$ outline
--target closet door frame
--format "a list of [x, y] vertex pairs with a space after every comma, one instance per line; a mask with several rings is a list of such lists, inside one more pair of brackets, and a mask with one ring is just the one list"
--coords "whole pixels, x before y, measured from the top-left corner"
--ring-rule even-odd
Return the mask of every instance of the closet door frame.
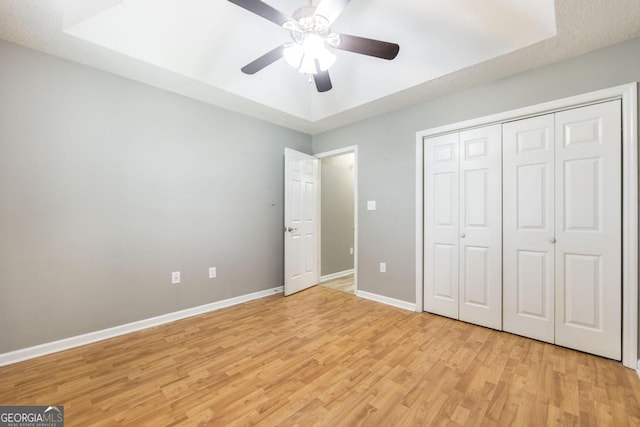
[[638, 359], [638, 172], [638, 82], [628, 84], [561, 99], [532, 106], [479, 118], [420, 131], [416, 133], [416, 312], [423, 312], [423, 246], [424, 242], [423, 213], [424, 139], [440, 135], [539, 115], [616, 99], [622, 100], [622, 298], [623, 302], [622, 313], [622, 364], [628, 368], [637, 369], [640, 365]]

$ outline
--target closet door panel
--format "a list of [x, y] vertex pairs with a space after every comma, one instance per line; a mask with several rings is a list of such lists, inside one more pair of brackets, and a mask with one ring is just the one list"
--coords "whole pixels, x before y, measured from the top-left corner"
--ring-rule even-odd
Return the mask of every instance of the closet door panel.
[[554, 342], [554, 155], [554, 115], [551, 114], [503, 124], [503, 300], [503, 330], [551, 343]]
[[618, 360], [621, 358], [621, 121], [621, 105], [619, 100], [556, 113], [556, 169], [557, 183], [556, 206], [557, 241], [556, 248], [556, 344]]
[[424, 275], [424, 311], [458, 319], [459, 221], [459, 142], [457, 133], [424, 140], [425, 165], [424, 186], [425, 191], [424, 204], [425, 219]]
[[502, 329], [502, 306], [501, 221], [501, 125], [495, 125], [462, 132], [460, 134], [460, 248], [460, 290], [459, 314], [461, 320], [497, 329]]

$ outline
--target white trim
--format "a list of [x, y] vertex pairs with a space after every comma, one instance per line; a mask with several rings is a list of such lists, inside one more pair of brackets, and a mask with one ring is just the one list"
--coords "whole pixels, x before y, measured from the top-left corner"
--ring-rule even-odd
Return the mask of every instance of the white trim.
[[422, 313], [424, 305], [423, 266], [424, 262], [423, 253], [424, 248], [423, 245], [423, 218], [424, 176], [423, 153], [424, 145], [422, 136], [417, 135], [416, 138], [416, 224], [416, 251], [415, 255], [416, 281], [416, 311]]
[[622, 361], [625, 366], [632, 368], [637, 359], [638, 341], [638, 125], [637, 121], [638, 113], [637, 82], [627, 86], [622, 95], [623, 135], [622, 157], [623, 161], [622, 171], [623, 203], [622, 234], [623, 238], [622, 257], [623, 267], [622, 276], [623, 286], [622, 293], [623, 305], [622, 309], [623, 347]]
[[349, 153], [351, 152], [355, 152], [357, 149], [357, 145], [352, 145], [354, 146], [348, 146], [332, 150], [314, 154], [315, 157], [319, 158], [323, 158], [336, 156]]
[[322, 279], [321, 273], [322, 269], [322, 218], [321, 211], [322, 213], [322, 159], [317, 157], [316, 156], [318, 169], [317, 192], [316, 214], [317, 228], [316, 247], [317, 255], [317, 264], [316, 269], [318, 273], [318, 283], [320, 283]]
[[636, 372], [639, 378], [640, 376], [640, 360], [638, 360], [637, 369], [636, 367]]
[[423, 242], [422, 222], [423, 214], [423, 158], [423, 142], [424, 138], [466, 129], [517, 120], [533, 116], [605, 101], [613, 99], [622, 99], [622, 111], [623, 125], [622, 134], [623, 174], [622, 178], [623, 194], [623, 216], [622, 233], [623, 239], [622, 258], [623, 266], [622, 351], [622, 364], [628, 368], [636, 369], [638, 364], [638, 210], [638, 84], [635, 82], [628, 84], [561, 99], [514, 110], [433, 128], [416, 133], [416, 291], [416, 308], [422, 305], [418, 299], [423, 293], [423, 262], [422, 258]]
[[353, 256], [354, 264], [354, 293], [358, 291], [358, 252], [359, 254], [358, 245], [358, 232], [359, 228], [358, 223], [358, 214], [359, 210], [358, 205], [358, 162], [359, 164], [358, 155], [358, 145], [353, 146], [354, 152], [354, 252]]
[[277, 287], [199, 306], [142, 320], [55, 341], [0, 354], [0, 367], [61, 351], [93, 343], [99, 341], [160, 325], [239, 304], [283, 292], [283, 286]]
[[329, 274], [328, 275], [320, 276], [320, 280], [319, 282], [321, 283], [336, 279], [350, 275], [354, 273], [354, 269], [350, 269], [338, 272]]
[[356, 296], [369, 300], [381, 303], [403, 309], [412, 311], [416, 311], [416, 305], [412, 303], [392, 298], [385, 296], [364, 291], [357, 291]]
[[445, 125], [417, 132], [417, 137], [421, 142], [423, 138], [478, 127], [503, 123], [510, 121], [518, 120], [533, 116], [559, 111], [564, 109], [573, 108], [589, 104], [602, 102], [627, 96], [632, 86], [636, 87], [637, 83], [633, 83], [627, 84], [552, 101], [522, 108], [464, 121]]
[[[354, 276], [354, 293], [357, 293], [358, 289], [358, 209], [358, 145], [353, 145], [341, 148], [315, 154], [314, 155], [315, 157], [320, 159], [353, 152], [354, 154], [354, 167], [353, 171], [354, 181], [354, 252], [353, 256], [354, 264], [353, 272]], [[321, 259], [320, 256], [321, 252], [320, 247], [321, 242], [320, 233], [320, 227], [319, 225], [318, 248], [318, 271], [321, 271], [320, 264]], [[320, 203], [318, 203], [319, 208], [320, 210]]]

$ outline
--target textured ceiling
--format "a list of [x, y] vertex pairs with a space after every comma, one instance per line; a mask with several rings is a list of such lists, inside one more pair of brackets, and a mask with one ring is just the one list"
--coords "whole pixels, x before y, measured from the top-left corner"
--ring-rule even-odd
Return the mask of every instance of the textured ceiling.
[[[252, 76], [239, 72], [241, 67], [269, 50], [290, 40], [286, 30], [224, 0], [0, 0], [0, 38], [88, 65], [311, 134], [317, 133], [438, 96], [583, 53], [640, 35], [640, 0], [489, 0], [450, 0], [445, 2], [430, 0], [352, 0], [331, 28], [335, 31], [395, 42], [401, 46], [398, 58], [387, 61], [337, 50], [338, 61], [330, 70], [334, 88], [325, 94], [317, 93], [313, 84], [281, 60]], [[304, 4], [305, 0], [269, 0], [269, 4], [288, 14]]]

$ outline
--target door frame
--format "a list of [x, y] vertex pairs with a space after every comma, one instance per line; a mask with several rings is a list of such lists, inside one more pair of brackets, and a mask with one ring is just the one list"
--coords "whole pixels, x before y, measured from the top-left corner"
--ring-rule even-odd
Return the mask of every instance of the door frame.
[[[358, 288], [358, 201], [358, 146], [354, 145], [319, 153], [312, 154], [321, 161], [321, 159], [350, 153], [354, 153], [353, 177], [354, 181], [354, 250], [353, 256], [354, 286], [354, 295], [357, 294]], [[320, 161], [319, 174], [318, 211], [318, 224], [319, 228], [318, 235], [318, 266], [319, 278], [321, 271], [321, 229], [322, 225], [321, 206], [321, 195], [322, 189], [321, 185], [322, 169]]]
[[640, 362], [638, 358], [638, 82], [626, 84], [596, 91], [478, 118], [428, 129], [416, 133], [416, 268], [415, 276], [416, 284], [416, 312], [423, 312], [423, 191], [423, 171], [424, 139], [443, 134], [494, 124], [502, 123], [616, 99], [622, 99], [622, 262], [622, 362], [624, 366], [638, 371], [640, 376]]

